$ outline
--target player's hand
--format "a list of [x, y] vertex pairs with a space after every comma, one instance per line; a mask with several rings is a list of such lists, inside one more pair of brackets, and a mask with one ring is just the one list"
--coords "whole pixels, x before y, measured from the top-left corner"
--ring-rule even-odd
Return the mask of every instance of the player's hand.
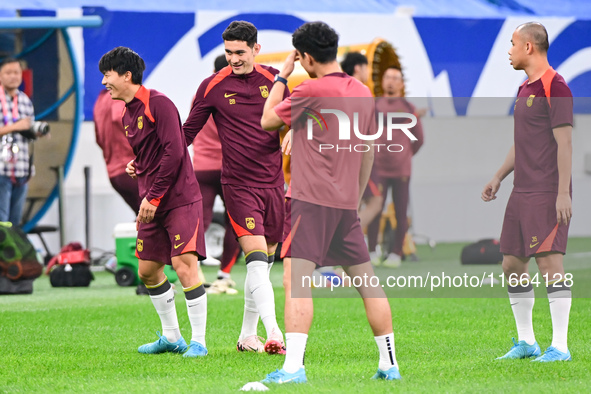
[[287, 79], [291, 74], [294, 70], [295, 65], [295, 61], [299, 60], [296, 50], [293, 50], [288, 56], [285, 61], [282, 69], [279, 75], [282, 77]]
[[131, 178], [136, 179], [137, 177], [135, 170], [134, 160], [132, 160], [127, 164], [126, 168], [126, 172]]
[[481, 197], [483, 201], [488, 202], [496, 199], [496, 194], [500, 187], [501, 182], [498, 178], [494, 177], [490, 182], [486, 184], [481, 194]]
[[145, 198], [144, 198], [141, 203], [140, 210], [137, 217], [137, 221], [141, 223], [150, 223], [154, 218], [157, 208], [158, 207], [152, 204]]
[[558, 225], [562, 224], [567, 225], [572, 217], [572, 205], [570, 195], [569, 193], [559, 193], [557, 197], [556, 205], [557, 219]]
[[291, 155], [292, 144], [291, 140], [293, 131], [294, 130], [290, 129], [285, 136], [282, 143], [282, 152], [286, 155]]

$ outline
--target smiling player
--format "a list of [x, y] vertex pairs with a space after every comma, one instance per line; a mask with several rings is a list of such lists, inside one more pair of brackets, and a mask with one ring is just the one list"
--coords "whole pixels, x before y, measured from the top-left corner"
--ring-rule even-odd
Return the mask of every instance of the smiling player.
[[[228, 66], [203, 81], [197, 91], [191, 112], [183, 127], [188, 144], [192, 142], [212, 114], [217, 127], [222, 148], [222, 171], [221, 180], [225, 203], [232, 227], [246, 256], [247, 274], [245, 285], [245, 304], [242, 330], [237, 345], [239, 351], [265, 351], [270, 354], [284, 353], [283, 336], [277, 324], [273, 289], [269, 276], [278, 242], [282, 241], [284, 217], [284, 183], [280, 145], [278, 132], [268, 133], [260, 127], [260, 118], [277, 70], [254, 62], [254, 57], [259, 53], [261, 46], [257, 42], [257, 29], [253, 24], [243, 21], [233, 21], [222, 34]], [[259, 315], [266, 329], [267, 340], [264, 346], [256, 334]]]
[[[115, 100], [122, 100], [126, 103], [123, 115], [123, 124], [127, 138], [136, 156], [134, 162], [140, 196], [142, 200], [137, 218], [138, 234], [136, 252], [139, 262], [138, 271], [140, 278], [147, 288], [152, 302], [161, 320], [163, 332], [158, 341], [138, 347], [139, 353], [152, 354], [167, 352], [184, 353], [184, 357], [198, 357], [207, 355], [205, 340], [207, 305], [206, 293], [198, 275], [198, 256], [205, 258], [205, 244], [202, 215], [201, 193], [194, 175], [186, 144], [182, 132], [179, 114], [171, 100], [159, 92], [145, 88], [142, 83], [145, 64], [142, 58], [129, 48], [118, 47], [103, 55], [99, 63], [99, 69], [104, 75], [102, 82]], [[183, 287], [192, 331], [192, 338], [189, 348], [180, 333], [174, 300], [174, 293], [171, 285], [163, 271], [165, 264], [172, 264]]]

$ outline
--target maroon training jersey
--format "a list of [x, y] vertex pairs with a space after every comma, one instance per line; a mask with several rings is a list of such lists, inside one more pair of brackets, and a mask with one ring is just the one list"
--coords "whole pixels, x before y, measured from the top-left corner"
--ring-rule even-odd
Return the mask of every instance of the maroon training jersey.
[[[387, 133], [383, 133], [381, 137], [376, 141], [376, 144], [385, 144], [375, 149], [374, 169], [378, 177], [383, 178], [388, 178], [411, 177], [412, 158], [418, 151], [423, 144], [424, 140], [422, 124], [420, 119], [416, 113], [415, 107], [404, 98], [389, 98], [384, 97], [376, 99], [376, 112], [378, 115], [382, 112], [383, 124], [387, 124], [387, 113], [392, 112], [401, 112], [414, 114], [417, 118], [417, 124], [409, 130], [418, 140], [412, 141], [407, 135], [400, 130], [395, 130], [392, 134], [392, 140], [387, 140]], [[402, 151], [389, 151], [384, 147], [392, 144], [397, 144], [402, 146]], [[403, 118], [401, 119], [393, 119], [393, 123], [407, 123], [409, 119]]]
[[[339, 140], [340, 126], [337, 116], [330, 114], [322, 115], [320, 111], [324, 109], [336, 109], [345, 113], [354, 122], [356, 112], [360, 132], [365, 135], [376, 132], [374, 100], [368, 88], [360, 82], [344, 73], [332, 73], [318, 79], [306, 80], [296, 87], [291, 96], [276, 106], [274, 110], [284, 123], [291, 125], [294, 133], [292, 138], [291, 183], [291, 195], [293, 199], [333, 208], [357, 210], [359, 195], [359, 177], [363, 154], [367, 147], [362, 143], [372, 144], [372, 141], [362, 141], [352, 133], [349, 140]], [[308, 137], [307, 122], [311, 115], [320, 121], [313, 122], [312, 139]]]
[[514, 177], [514, 192], [558, 192], [558, 186], [557, 143], [554, 137], [553, 129], [560, 126], [573, 124], [573, 104], [572, 93], [563, 78], [551, 68], [539, 79], [531, 83], [526, 82], [519, 88], [514, 110], [514, 130], [515, 154]]
[[[217, 127], [222, 149], [222, 168], [221, 183], [260, 188], [272, 188], [284, 185], [282, 159], [278, 131], [269, 132], [262, 129], [260, 124], [265, 101], [272, 87], [274, 76], [279, 71], [271, 67], [255, 64], [252, 72], [242, 75], [233, 74], [231, 66], [226, 67], [203, 81], [198, 88], [192, 109], [183, 127], [187, 144], [191, 143], [204, 126], [211, 113]], [[290, 93], [286, 90], [286, 97]]]
[[136, 156], [135, 165], [138, 182], [140, 197], [145, 198], [153, 204], [159, 207], [160, 211], [167, 210], [201, 200], [200, 190], [194, 174], [187, 146], [185, 142], [178, 110], [169, 98], [155, 90], [148, 90], [142, 85], [133, 99], [126, 105], [126, 109], [123, 115], [123, 122], [128, 140]]

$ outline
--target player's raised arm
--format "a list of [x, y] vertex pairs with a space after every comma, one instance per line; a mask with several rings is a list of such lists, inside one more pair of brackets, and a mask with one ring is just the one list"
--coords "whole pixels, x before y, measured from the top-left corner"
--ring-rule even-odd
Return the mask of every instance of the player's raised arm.
[[287, 88], [287, 78], [290, 76], [294, 69], [294, 64], [297, 58], [295, 49], [287, 58], [280, 73], [275, 76], [275, 82], [265, 103], [261, 120], [261, 126], [264, 130], [271, 131], [276, 130], [285, 124], [281, 117], [275, 112], [274, 108], [285, 99], [285, 91]]
[[557, 151], [558, 179], [558, 191], [556, 205], [557, 223], [567, 225], [572, 216], [572, 206], [570, 194], [570, 187], [572, 168], [572, 126], [566, 125], [553, 129], [553, 134], [558, 146]]
[[488, 202], [496, 199], [496, 192], [499, 190], [501, 182], [514, 170], [515, 160], [515, 147], [513, 144], [509, 152], [506, 157], [502, 165], [489, 182], [485, 186], [482, 192], [481, 197], [483, 201]]

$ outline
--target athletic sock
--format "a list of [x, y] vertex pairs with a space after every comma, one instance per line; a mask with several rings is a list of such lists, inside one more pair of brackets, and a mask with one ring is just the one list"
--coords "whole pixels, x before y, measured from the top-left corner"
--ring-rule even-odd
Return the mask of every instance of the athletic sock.
[[221, 270], [218, 270], [217, 277], [217, 279], [227, 279], [231, 277], [230, 274], [225, 272]]
[[569, 317], [572, 301], [572, 293], [570, 287], [566, 286], [564, 280], [547, 285], [547, 290], [551, 315], [553, 332], [553, 337], [551, 346], [564, 353], [568, 351], [567, 339], [568, 331]]
[[162, 335], [166, 337], [169, 342], [173, 343], [179, 340], [181, 337], [174, 299], [174, 292], [170, 283], [166, 277], [162, 282], [154, 286], [146, 285], [150, 298], [160, 318], [162, 326]]
[[380, 336], [375, 336], [374, 338], [377, 344], [379, 351], [379, 361], [378, 368], [383, 371], [388, 371], [393, 365], [398, 369], [398, 365], [395, 354], [395, 348], [394, 337], [393, 333]]
[[246, 256], [247, 274], [246, 280], [247, 284], [245, 291], [249, 291], [252, 295], [261, 319], [265, 327], [268, 339], [274, 330], [279, 333], [281, 332], [276, 321], [274, 294], [272, 286], [268, 276], [268, 257], [266, 252], [260, 251], [253, 251]]
[[207, 315], [207, 295], [201, 282], [200, 282], [194, 286], [187, 288], [183, 288], [186, 300], [188, 315], [192, 331], [192, 336], [191, 340], [206, 346], [205, 338]]
[[528, 280], [514, 286], [508, 285], [508, 293], [510, 302], [516, 323], [519, 341], [525, 341], [528, 345], [532, 345], [536, 342], [532, 322], [532, 313], [535, 301], [535, 295], [531, 284]]
[[296, 373], [299, 369], [304, 367], [305, 352], [308, 335], [303, 333], [286, 333], [286, 356], [283, 368], [287, 373]]
[[244, 308], [243, 321], [241, 330], [240, 339], [244, 339], [248, 337], [253, 335], [257, 335], [257, 328], [259, 319], [259, 315], [257, 307], [252, 295], [248, 289], [248, 276], [247, 276], [244, 287], [245, 291], [244, 292]]

